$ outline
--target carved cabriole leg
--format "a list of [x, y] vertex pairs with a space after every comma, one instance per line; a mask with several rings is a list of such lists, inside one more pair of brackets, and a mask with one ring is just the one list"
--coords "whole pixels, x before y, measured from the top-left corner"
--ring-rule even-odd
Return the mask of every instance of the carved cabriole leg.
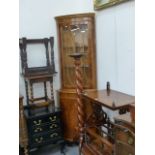
[[83, 134], [84, 130], [84, 114], [83, 109], [84, 107], [82, 103], [81, 94], [83, 91], [82, 81], [82, 77], [80, 67], [80, 59], [82, 55], [83, 54], [77, 53], [72, 55], [69, 55], [75, 59], [74, 65], [75, 63], [75, 70], [76, 86], [77, 100], [77, 104], [78, 118], [78, 122], [79, 138], [79, 154], [81, 154], [81, 151], [83, 142], [84, 134], [83, 136], [84, 132]]

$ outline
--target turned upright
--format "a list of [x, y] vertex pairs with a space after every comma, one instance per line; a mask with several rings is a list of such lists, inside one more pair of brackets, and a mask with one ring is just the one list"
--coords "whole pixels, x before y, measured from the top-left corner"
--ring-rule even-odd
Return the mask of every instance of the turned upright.
[[76, 101], [77, 100], [76, 104], [77, 110], [78, 116], [77, 114], [78, 120], [78, 128], [79, 144], [79, 152], [81, 152], [82, 145], [83, 141], [84, 121], [84, 116], [83, 107], [84, 109], [81, 97], [81, 93], [83, 92], [82, 77], [80, 67], [80, 58], [84, 55], [80, 53], [74, 53], [69, 56], [74, 58], [75, 72], [75, 81], [76, 89], [77, 97]]

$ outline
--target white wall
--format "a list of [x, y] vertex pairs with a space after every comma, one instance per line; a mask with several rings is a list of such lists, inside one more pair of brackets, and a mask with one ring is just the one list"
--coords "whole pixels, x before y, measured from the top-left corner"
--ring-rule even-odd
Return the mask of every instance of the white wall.
[[110, 81], [111, 85], [112, 88], [121, 91], [134, 95], [134, 1], [131, 2], [125, 3], [124, 3], [120, 5], [96, 12], [96, 20], [97, 40], [97, 44], [98, 76], [98, 87], [99, 89], [104, 87], [106, 82], [106, 81]]
[[[105, 88], [106, 81], [110, 81], [112, 90], [113, 89], [121, 91], [134, 95], [134, 1], [131, 1], [112, 7], [98, 11], [95, 11], [96, 15], [96, 34], [97, 56], [97, 70], [98, 84], [98, 88], [101, 89]], [[42, 38], [51, 36], [55, 36], [55, 42], [54, 46], [55, 56], [56, 70], [58, 71], [58, 75], [55, 78], [54, 82], [54, 86], [56, 90], [60, 88], [59, 71], [58, 49], [57, 36], [56, 23], [54, 17], [56, 16], [69, 14], [89, 12], [94, 12], [93, 5], [93, 0], [66, 0], [57, 1], [45, 0], [20, 0], [19, 11], [19, 17], [20, 37], [35, 38]], [[19, 85], [20, 83], [20, 93], [24, 95], [25, 94], [25, 90], [23, 78], [20, 75]], [[39, 62], [36, 58], [36, 64]]]

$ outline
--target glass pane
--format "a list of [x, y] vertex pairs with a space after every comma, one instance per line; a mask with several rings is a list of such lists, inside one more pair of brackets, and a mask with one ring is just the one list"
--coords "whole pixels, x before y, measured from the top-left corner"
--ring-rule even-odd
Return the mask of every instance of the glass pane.
[[90, 69], [88, 47], [88, 40], [89, 36], [88, 28], [88, 24], [77, 24], [75, 25], [66, 25], [61, 28], [62, 43], [63, 51], [63, 60], [62, 64], [65, 64], [61, 67], [63, 67], [63, 74], [64, 82], [63, 80], [64, 86], [65, 87], [74, 88], [75, 86], [75, 73], [74, 60], [69, 55], [76, 52], [81, 53], [85, 54], [84, 55], [81, 59], [81, 68], [83, 79], [84, 87], [88, 88], [90, 83], [90, 79], [89, 81], [91, 75], [89, 74], [91, 73]]

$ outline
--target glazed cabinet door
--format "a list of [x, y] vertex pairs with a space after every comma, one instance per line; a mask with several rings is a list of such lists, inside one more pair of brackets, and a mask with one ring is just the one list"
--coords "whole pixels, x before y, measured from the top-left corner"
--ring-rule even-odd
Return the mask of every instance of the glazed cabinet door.
[[66, 16], [56, 17], [57, 26], [58, 30], [59, 46], [60, 54], [61, 74], [61, 81], [62, 89], [70, 89], [75, 88], [75, 68], [73, 62], [73, 60], [69, 55], [76, 52], [81, 54], [82, 52], [83, 56], [81, 60], [81, 68], [83, 80], [83, 85], [85, 89], [89, 89], [96, 88], [96, 65], [95, 44], [95, 32], [94, 19], [94, 15], [95, 14], [91, 13], [90, 14], [86, 14], [72, 15]]

